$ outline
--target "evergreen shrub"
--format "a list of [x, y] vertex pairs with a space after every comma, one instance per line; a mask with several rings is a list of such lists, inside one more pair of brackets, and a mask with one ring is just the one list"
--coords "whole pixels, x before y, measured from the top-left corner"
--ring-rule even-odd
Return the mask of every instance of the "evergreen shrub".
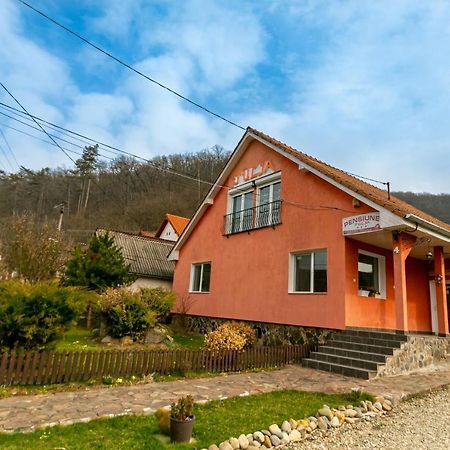
[[85, 310], [89, 298], [95, 295], [72, 287], [60, 287], [53, 283], [24, 284], [18, 281], [7, 281], [0, 284], [0, 346], [2, 350], [17, 349], [42, 349], [57, 338], [71, 322], [78, 319], [79, 315]]

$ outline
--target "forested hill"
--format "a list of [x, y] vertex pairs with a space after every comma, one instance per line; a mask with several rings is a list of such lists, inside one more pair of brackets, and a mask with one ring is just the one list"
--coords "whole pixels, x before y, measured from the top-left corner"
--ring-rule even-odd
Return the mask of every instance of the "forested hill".
[[[167, 212], [190, 217], [211, 186], [208, 182], [214, 182], [230, 154], [218, 145], [196, 153], [180, 154], [157, 157], [148, 162], [141, 163], [131, 158], [120, 158], [107, 163], [99, 161], [96, 147], [86, 147], [84, 157], [79, 159], [73, 170], [55, 170], [45, 169], [34, 171], [23, 168], [16, 174], [0, 174], [0, 222], [5, 224], [11, 216], [27, 212], [34, 214], [38, 219], [56, 224], [59, 217], [60, 205], [64, 204], [63, 229], [76, 241], [82, 241], [98, 227], [129, 231], [156, 230]], [[0, 230], [0, 240], [2, 232], [7, 233], [4, 225]]]
[[400, 192], [394, 192], [394, 195], [423, 211], [428, 213], [440, 219], [445, 222], [450, 224], [450, 194], [437, 194], [437, 195], [426, 193]]
[[[87, 147], [82, 158], [78, 160], [73, 170], [55, 170], [45, 169], [34, 171], [24, 168], [14, 174], [0, 173], [0, 223], [0, 236], [8, 232], [7, 221], [14, 215], [29, 211], [40, 220], [56, 224], [59, 217], [60, 205], [64, 204], [63, 228], [74, 241], [83, 241], [98, 227], [129, 231], [156, 230], [167, 211], [190, 218], [210, 187], [209, 183], [214, 181], [230, 154], [218, 145], [210, 149], [194, 153], [172, 155], [155, 158], [149, 162], [140, 163], [132, 159], [122, 158], [106, 163], [100, 162], [96, 147]], [[450, 194], [435, 195], [422, 193], [396, 192], [395, 195], [450, 224]], [[185, 174], [180, 176], [174, 172]]]

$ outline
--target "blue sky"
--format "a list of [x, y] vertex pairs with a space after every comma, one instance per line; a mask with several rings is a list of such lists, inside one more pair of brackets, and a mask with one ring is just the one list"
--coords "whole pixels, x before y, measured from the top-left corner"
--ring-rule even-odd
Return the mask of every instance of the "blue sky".
[[[28, 0], [35, 6], [161, 82], [240, 124], [252, 126], [337, 167], [373, 178], [391, 181], [394, 190], [450, 192], [450, 54], [450, 2], [435, 0], [428, 2], [409, 0], [372, 1], [280, 0], [239, 1], [191, 0], [176, 1], [128, 0]], [[0, 0], [0, 79], [33, 114], [145, 157], [168, 153], [194, 151], [217, 144], [233, 150], [243, 131], [203, 113], [118, 65], [43, 19], [14, 0]], [[24, 127], [0, 115], [0, 124], [20, 164], [32, 168], [66, 166], [72, 164], [59, 150], [3, 126]], [[11, 169], [0, 152], [0, 168]], [[0, 91], [0, 101], [11, 104], [11, 100]]]

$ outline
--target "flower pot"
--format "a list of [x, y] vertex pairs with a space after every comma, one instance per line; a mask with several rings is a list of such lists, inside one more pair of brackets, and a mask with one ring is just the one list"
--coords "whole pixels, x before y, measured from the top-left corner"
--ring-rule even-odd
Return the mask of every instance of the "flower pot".
[[171, 442], [176, 443], [189, 443], [191, 439], [192, 435], [194, 420], [195, 422], [195, 416], [182, 420], [178, 420], [171, 417], [170, 420], [170, 434]]

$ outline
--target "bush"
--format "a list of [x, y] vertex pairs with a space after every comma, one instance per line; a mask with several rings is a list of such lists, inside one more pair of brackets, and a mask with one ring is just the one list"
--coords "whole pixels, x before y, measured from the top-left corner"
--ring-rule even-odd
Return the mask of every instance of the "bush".
[[155, 312], [157, 316], [157, 320], [160, 322], [166, 322], [166, 321], [170, 315], [171, 309], [175, 302], [176, 298], [175, 294], [171, 291], [167, 291], [161, 288], [147, 288], [141, 290], [140, 295], [142, 300], [149, 308]]
[[148, 329], [156, 324], [156, 312], [148, 308], [147, 304], [143, 301], [139, 292], [131, 292], [123, 288], [118, 289], [107, 289], [100, 297], [99, 306], [100, 312], [105, 323], [108, 334], [115, 338], [120, 338], [126, 336], [130, 336], [136, 340], [142, 339], [143, 336]]
[[77, 319], [85, 308], [91, 294], [75, 288], [62, 288], [52, 283], [26, 284], [16, 281], [0, 283], [0, 347], [4, 349], [14, 349], [18, 348], [31, 349], [40, 349], [56, 339], [68, 324]]
[[205, 335], [205, 348], [212, 351], [231, 350], [241, 350], [252, 345], [256, 342], [256, 333], [250, 326], [243, 323], [228, 322], [221, 325], [215, 330]]

